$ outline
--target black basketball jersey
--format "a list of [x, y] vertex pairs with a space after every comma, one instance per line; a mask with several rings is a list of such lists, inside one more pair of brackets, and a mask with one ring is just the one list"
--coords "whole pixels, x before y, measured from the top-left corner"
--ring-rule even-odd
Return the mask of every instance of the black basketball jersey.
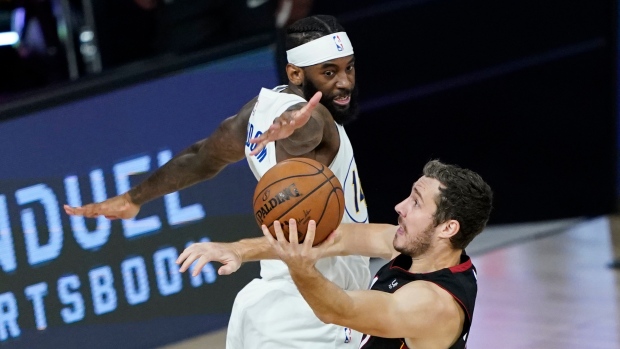
[[[373, 281], [371, 289], [391, 293], [410, 282], [420, 280], [433, 282], [451, 294], [462, 308], [465, 314], [465, 320], [462, 331], [457, 342], [448, 349], [465, 349], [472, 319], [477, 291], [476, 270], [469, 257], [464, 252], [461, 257], [460, 264], [450, 268], [446, 268], [430, 273], [408, 273], [412, 263], [412, 258], [401, 254], [385, 265], [378, 271]], [[403, 338], [386, 338], [364, 335], [359, 349], [404, 349], [408, 348]]]

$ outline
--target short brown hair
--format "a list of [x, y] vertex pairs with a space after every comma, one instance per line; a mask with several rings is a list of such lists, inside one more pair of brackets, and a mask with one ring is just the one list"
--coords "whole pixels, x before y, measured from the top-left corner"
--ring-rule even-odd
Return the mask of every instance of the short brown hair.
[[445, 164], [437, 160], [431, 160], [424, 166], [423, 175], [437, 180], [441, 183], [440, 193], [436, 199], [437, 208], [433, 218], [435, 226], [452, 219], [457, 220], [460, 225], [459, 231], [450, 239], [454, 248], [463, 249], [484, 229], [488, 221], [492, 207], [493, 194], [491, 188], [478, 174], [470, 170], [462, 168], [456, 165]]

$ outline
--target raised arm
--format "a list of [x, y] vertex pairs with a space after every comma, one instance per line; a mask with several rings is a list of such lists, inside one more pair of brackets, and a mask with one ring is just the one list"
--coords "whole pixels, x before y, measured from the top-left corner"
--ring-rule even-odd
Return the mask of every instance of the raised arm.
[[247, 118], [240, 113], [224, 120], [211, 135], [187, 148], [175, 156], [163, 166], [157, 170], [145, 180], [133, 188], [128, 192], [132, 202], [139, 205], [166, 194], [183, 189], [204, 180], [211, 179], [226, 166], [231, 163], [239, 161], [244, 158], [244, 150], [247, 132]]
[[307, 103], [300, 103], [291, 107], [281, 115], [276, 118], [270, 128], [260, 136], [249, 141], [257, 144], [251, 155], [257, 154], [270, 142], [278, 141], [286, 153], [295, 156], [303, 155], [312, 151], [324, 141], [326, 133], [330, 132], [332, 126], [325, 121], [330, 120], [331, 116], [329, 112], [320, 102], [321, 96], [321, 92], [317, 92]]
[[277, 255], [288, 265], [293, 280], [302, 295], [319, 319], [326, 323], [332, 323], [351, 328], [370, 335], [387, 338], [405, 338], [409, 347], [448, 347], [457, 340], [464, 322], [464, 312], [451, 295], [445, 290], [430, 282], [416, 281], [406, 284], [393, 293], [389, 293], [371, 290], [357, 291], [346, 291], [325, 278], [315, 267], [318, 257], [312, 244], [314, 239], [314, 221], [310, 223], [304, 243], [298, 243], [295, 220], [289, 222], [289, 242], [285, 238], [279, 224], [274, 224], [277, 240], [272, 237], [267, 229], [262, 230]]
[[95, 217], [103, 215], [110, 219], [127, 219], [136, 216], [142, 204], [169, 193], [180, 190], [204, 180], [212, 178], [228, 164], [241, 160], [244, 156], [244, 150], [247, 132], [247, 122], [254, 103], [255, 99], [245, 105], [238, 114], [225, 119], [210, 136], [196, 143], [177, 154], [163, 166], [155, 171], [146, 179], [127, 192], [99, 203], [93, 203], [78, 207], [64, 206], [66, 213], [72, 215], [82, 215], [86, 217]]
[[[195, 243], [187, 247], [179, 256], [176, 262], [181, 265], [180, 271], [185, 272], [196, 260], [197, 264], [193, 269], [196, 276], [207, 263], [214, 261], [223, 264], [217, 272], [221, 275], [229, 275], [238, 270], [244, 262], [256, 261], [268, 259], [279, 259], [280, 257], [271, 246], [269, 240], [264, 237], [243, 239], [236, 242], [229, 243], [209, 242]], [[361, 255], [389, 259], [393, 258], [397, 253], [394, 249], [392, 243], [397, 226], [385, 224], [370, 224], [348, 223], [340, 226], [326, 241], [314, 247], [312, 251], [318, 258], [349, 255]]]

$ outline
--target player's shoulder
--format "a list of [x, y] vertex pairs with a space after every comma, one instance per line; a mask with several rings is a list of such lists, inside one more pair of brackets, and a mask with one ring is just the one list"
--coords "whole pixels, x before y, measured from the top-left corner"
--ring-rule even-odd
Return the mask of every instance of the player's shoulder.
[[255, 105], [259, 97], [258, 95], [257, 95], [245, 104], [244, 104], [236, 115], [238, 119], [246, 121], [249, 120], [250, 116]]
[[418, 311], [431, 311], [440, 316], [448, 318], [458, 315], [459, 308], [456, 304], [455, 300], [451, 293], [433, 282], [422, 280], [418, 280], [409, 283], [401, 288], [397, 292], [401, 298], [409, 299], [410, 305]]
[[269, 90], [264, 88], [261, 90], [266, 90], [271, 91], [275, 93], [282, 93], [280, 92], [287, 93], [293, 93], [293, 92], [289, 87], [288, 85], [279, 85]]
[[398, 293], [402, 295], [406, 294], [407, 296], [411, 296], [416, 295], [412, 298], [420, 305], [426, 304], [431, 305], [436, 302], [441, 302], [445, 300], [445, 296], [450, 294], [442, 288], [436, 284], [430, 281], [422, 280], [417, 280], [408, 283], [400, 288], [394, 293]]
[[294, 95], [301, 100], [299, 102], [305, 102], [302, 96], [299, 96], [289, 89], [287, 85], [280, 85], [273, 88], [268, 88], [262, 87], [257, 95], [241, 107], [241, 108], [237, 114], [237, 118], [243, 121], [247, 122], [250, 118], [255, 107], [257, 102], [263, 97], [268, 96], [272, 99], [281, 97], [286, 98], [284, 97]]

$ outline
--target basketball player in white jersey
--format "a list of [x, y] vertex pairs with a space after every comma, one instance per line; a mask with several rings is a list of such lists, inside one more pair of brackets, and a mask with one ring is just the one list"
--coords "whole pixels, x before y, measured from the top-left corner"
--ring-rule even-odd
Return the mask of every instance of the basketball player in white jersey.
[[[78, 207], [65, 206], [66, 214], [90, 217], [104, 216], [110, 219], [128, 219], [136, 216], [142, 204], [159, 197], [214, 177], [228, 164], [239, 161], [245, 157], [257, 179], [278, 162], [293, 157], [305, 157], [314, 159], [330, 167], [343, 185], [346, 207], [343, 222], [368, 223], [368, 216], [351, 145], [342, 125], [352, 120], [357, 112], [357, 91], [355, 85], [355, 59], [351, 43], [344, 29], [333, 16], [316, 15], [299, 20], [288, 28], [286, 41], [288, 64], [286, 69], [290, 84], [261, 90], [259, 95], [242, 107], [238, 114], [225, 119], [209, 137], [196, 143], [177, 155], [142, 182], [125, 193], [107, 200]], [[254, 280], [238, 293], [234, 303], [227, 334], [227, 349], [262, 348], [268, 349], [285, 348], [358, 348], [362, 334], [340, 326], [324, 324], [317, 318], [296, 289], [285, 264], [279, 261], [263, 261], [261, 265], [261, 278]], [[368, 257], [346, 256], [320, 260], [317, 267], [327, 278], [346, 290], [366, 289], [370, 281]]]

